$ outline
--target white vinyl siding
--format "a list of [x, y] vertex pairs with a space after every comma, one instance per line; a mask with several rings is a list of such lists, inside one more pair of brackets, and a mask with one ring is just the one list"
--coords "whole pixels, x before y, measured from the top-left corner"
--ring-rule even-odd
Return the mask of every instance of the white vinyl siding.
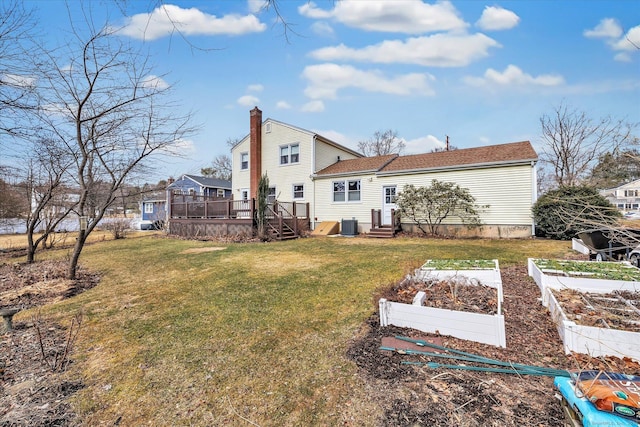
[[[316, 200], [315, 215], [319, 221], [338, 220], [355, 217], [362, 224], [370, 223], [371, 209], [381, 209], [383, 199], [382, 188], [386, 185], [397, 185], [398, 195], [406, 184], [412, 184], [416, 186], [429, 186], [432, 179], [456, 183], [468, 189], [475, 198], [478, 205], [491, 205], [479, 216], [485, 225], [514, 225], [531, 226], [532, 221], [531, 210], [533, 199], [533, 171], [530, 165], [518, 166], [406, 175], [378, 176], [371, 174], [345, 178], [350, 180], [361, 179], [361, 202], [353, 204], [332, 202], [333, 182], [340, 180], [336, 177], [315, 179]], [[446, 223], [457, 223], [454, 219]]]
[[316, 142], [315, 163], [315, 167], [314, 172], [321, 170], [332, 164], [336, 163], [339, 156], [341, 160], [354, 159], [358, 157], [350, 153], [343, 151], [338, 148], [328, 144], [321, 141]]
[[241, 153], [249, 153], [249, 137], [247, 136], [233, 148], [232, 153], [232, 195], [237, 200], [242, 200], [242, 190], [248, 189], [250, 185], [250, 173], [249, 169], [241, 169]]

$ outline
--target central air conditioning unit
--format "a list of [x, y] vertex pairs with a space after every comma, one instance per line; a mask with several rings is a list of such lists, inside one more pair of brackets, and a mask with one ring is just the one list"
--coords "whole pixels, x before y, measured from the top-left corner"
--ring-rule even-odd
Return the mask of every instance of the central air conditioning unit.
[[358, 234], [358, 221], [354, 218], [355, 219], [348, 220], [342, 219], [341, 224], [341, 235], [348, 236], [354, 236]]

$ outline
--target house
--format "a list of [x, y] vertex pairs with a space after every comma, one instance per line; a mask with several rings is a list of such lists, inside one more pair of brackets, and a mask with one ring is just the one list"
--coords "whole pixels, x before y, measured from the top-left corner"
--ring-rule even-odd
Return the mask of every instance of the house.
[[[434, 179], [456, 183], [468, 189], [475, 198], [478, 205], [489, 205], [479, 214], [484, 227], [474, 231], [475, 235], [490, 237], [529, 237], [535, 233], [531, 208], [536, 199], [536, 171], [537, 155], [529, 141], [442, 152], [403, 156], [393, 155], [367, 157], [313, 132], [271, 119], [262, 120], [262, 113], [257, 107], [250, 111], [250, 133], [232, 148], [232, 178], [234, 198], [247, 200], [256, 197], [259, 178], [265, 173], [269, 179], [269, 201], [303, 201], [308, 202], [312, 228], [325, 221], [353, 220], [357, 225], [357, 232], [367, 232], [382, 225], [391, 224], [395, 198], [405, 185], [427, 186]], [[469, 235], [467, 229], [453, 221], [446, 224], [450, 233]], [[403, 223], [403, 228], [411, 229], [413, 224]], [[376, 221], [375, 211], [380, 219]]]
[[624, 212], [631, 211], [636, 211], [640, 210], [640, 179], [638, 179], [611, 189], [601, 190], [599, 193], [620, 210]]
[[167, 186], [167, 190], [173, 194], [197, 196], [203, 196], [209, 198], [214, 198], [225, 199], [231, 197], [231, 181], [215, 178], [185, 174]]
[[187, 174], [183, 174], [180, 178], [172, 182], [167, 186], [166, 193], [161, 195], [155, 195], [144, 199], [141, 203], [141, 216], [140, 228], [143, 230], [162, 228], [167, 220], [169, 214], [167, 206], [171, 206], [171, 201], [178, 196], [185, 200], [197, 201], [208, 200], [216, 200], [229, 199], [231, 196], [231, 182], [227, 180]]
[[151, 196], [144, 199], [141, 203], [141, 213], [140, 230], [153, 230], [162, 228], [167, 218], [166, 205], [167, 207], [166, 198], [166, 194]]

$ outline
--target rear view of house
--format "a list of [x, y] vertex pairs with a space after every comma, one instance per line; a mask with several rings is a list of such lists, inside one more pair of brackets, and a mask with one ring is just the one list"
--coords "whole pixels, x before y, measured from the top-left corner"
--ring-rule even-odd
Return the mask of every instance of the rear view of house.
[[[531, 208], [536, 199], [536, 170], [537, 154], [528, 141], [441, 152], [402, 156], [394, 155], [367, 157], [313, 132], [271, 119], [262, 120], [262, 113], [257, 107], [250, 111], [250, 134], [232, 148], [232, 192], [235, 200], [249, 200], [255, 198], [260, 177], [265, 174], [269, 177], [269, 202], [304, 202], [308, 204], [311, 229], [326, 221], [342, 222], [345, 218], [357, 224], [357, 232], [370, 232], [372, 228], [391, 223], [396, 197], [406, 185], [429, 186], [433, 179], [455, 183], [469, 190], [479, 205], [489, 205], [481, 213], [482, 228], [470, 231], [460, 224], [450, 221], [443, 224], [449, 234], [491, 237], [529, 237], [535, 234]], [[412, 223], [403, 222], [403, 229], [412, 229]]]

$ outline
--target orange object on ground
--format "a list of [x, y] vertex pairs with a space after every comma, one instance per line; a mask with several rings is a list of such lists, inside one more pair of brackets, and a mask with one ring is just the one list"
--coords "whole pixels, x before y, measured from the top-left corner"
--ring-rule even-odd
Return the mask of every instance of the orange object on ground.
[[601, 371], [578, 371], [572, 373], [577, 388], [599, 410], [609, 412], [638, 421], [640, 421], [640, 377], [618, 373]]

